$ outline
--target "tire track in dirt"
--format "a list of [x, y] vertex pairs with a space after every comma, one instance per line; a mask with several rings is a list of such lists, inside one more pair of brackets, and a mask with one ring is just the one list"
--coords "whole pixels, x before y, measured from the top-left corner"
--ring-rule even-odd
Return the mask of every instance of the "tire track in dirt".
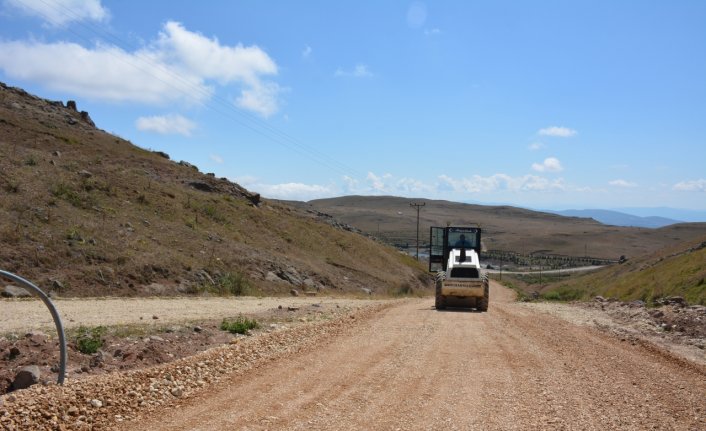
[[289, 429], [391, 429], [651, 429], [705, 429], [706, 375], [641, 347], [541, 313], [535, 313], [511, 302], [512, 292], [493, 284], [489, 313], [434, 311], [431, 300], [405, 301], [356, 326], [354, 332], [306, 353], [271, 362], [246, 375], [237, 376], [194, 399], [131, 424], [147, 430]]

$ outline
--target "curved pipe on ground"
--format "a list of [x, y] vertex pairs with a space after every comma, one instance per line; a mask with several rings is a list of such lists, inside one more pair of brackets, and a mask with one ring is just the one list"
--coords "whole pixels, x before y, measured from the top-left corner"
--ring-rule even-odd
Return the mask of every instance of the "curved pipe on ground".
[[32, 283], [25, 279], [12, 273], [6, 271], [0, 270], [0, 276], [3, 276], [21, 285], [21, 286], [37, 296], [42, 300], [49, 310], [56, 326], [59, 339], [60, 355], [59, 371], [57, 380], [58, 384], [63, 384], [64, 380], [67, 360], [67, 352], [65, 335], [62, 322], [56, 308], [48, 296], [40, 289]]

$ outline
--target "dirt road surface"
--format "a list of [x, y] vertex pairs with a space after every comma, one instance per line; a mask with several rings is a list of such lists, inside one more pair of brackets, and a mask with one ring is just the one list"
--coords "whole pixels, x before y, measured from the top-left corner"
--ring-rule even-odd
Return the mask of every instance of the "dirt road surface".
[[485, 313], [434, 310], [430, 299], [403, 301], [356, 325], [355, 331], [323, 342], [316, 348], [265, 363], [244, 374], [235, 375], [187, 399], [183, 399], [123, 425], [123, 429], [164, 430], [310, 430], [314, 429], [371, 430], [575, 429], [585, 430], [706, 429], [706, 375], [703, 368], [676, 359], [648, 346], [623, 341], [587, 327], [579, 326], [512, 302], [512, 291], [492, 284], [490, 310]]

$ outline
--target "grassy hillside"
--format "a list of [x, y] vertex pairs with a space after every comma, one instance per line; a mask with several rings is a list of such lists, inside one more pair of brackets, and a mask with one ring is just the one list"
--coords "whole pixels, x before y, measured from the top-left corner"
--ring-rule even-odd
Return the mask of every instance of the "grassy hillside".
[[0, 84], [0, 268], [17, 273], [61, 295], [129, 295], [241, 291], [287, 292], [291, 287], [358, 292], [363, 287], [385, 292], [425, 287], [428, 276], [416, 261], [363, 236], [335, 227], [314, 213], [263, 199], [233, 183], [199, 171], [188, 163], [171, 161], [166, 154], [151, 152], [95, 128], [86, 114], [24, 93]]
[[542, 296], [559, 299], [588, 299], [598, 295], [626, 300], [640, 299], [649, 303], [658, 298], [669, 296], [683, 296], [689, 303], [706, 305], [706, 236], [701, 239], [665, 249], [658, 252], [592, 273], [551, 283], [542, 290]]
[[391, 242], [414, 243], [416, 233], [416, 210], [410, 207], [410, 202], [425, 203], [420, 213], [420, 240], [427, 243], [429, 234], [429, 226], [462, 225], [477, 223], [483, 228], [483, 242], [486, 249], [509, 251], [525, 254], [559, 254], [573, 256], [588, 256], [615, 260], [622, 255], [635, 257], [706, 234], [706, 223], [683, 223], [655, 229], [608, 226], [589, 218], [568, 217], [507, 206], [486, 206], [458, 203], [438, 200], [414, 199], [385, 196], [347, 196], [338, 198], [316, 200], [298, 205], [325, 212], [372, 235], [378, 236]]

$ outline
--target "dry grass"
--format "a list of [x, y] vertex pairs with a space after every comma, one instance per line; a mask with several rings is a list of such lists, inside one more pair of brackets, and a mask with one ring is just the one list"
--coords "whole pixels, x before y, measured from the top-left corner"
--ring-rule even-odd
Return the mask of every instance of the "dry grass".
[[[327, 290], [356, 291], [361, 287], [392, 286], [404, 279], [418, 287], [423, 268], [396, 252], [362, 236], [331, 227], [306, 213], [278, 203], [263, 201], [255, 207], [251, 193], [234, 184], [202, 173], [187, 165], [182, 165], [83, 123], [70, 125], [65, 118], [78, 115], [65, 109], [0, 86], [0, 268], [20, 274], [61, 295], [136, 295], [156, 293], [144, 288], [152, 283], [162, 284], [166, 292], [207, 293], [226, 274], [238, 274], [238, 281], [252, 289], [252, 293], [286, 293], [292, 286], [286, 283], [264, 281], [266, 274], [293, 268], [302, 279], [308, 278]], [[194, 182], [208, 185], [213, 191], [202, 191], [190, 186]]]
[[677, 247], [669, 247], [658, 252], [595, 272], [551, 283], [543, 289], [543, 295], [550, 295], [556, 299], [588, 299], [598, 295], [626, 300], [642, 300], [651, 304], [655, 299], [671, 296], [683, 296], [689, 303], [706, 305], [706, 242], [706, 236], [700, 239]]

